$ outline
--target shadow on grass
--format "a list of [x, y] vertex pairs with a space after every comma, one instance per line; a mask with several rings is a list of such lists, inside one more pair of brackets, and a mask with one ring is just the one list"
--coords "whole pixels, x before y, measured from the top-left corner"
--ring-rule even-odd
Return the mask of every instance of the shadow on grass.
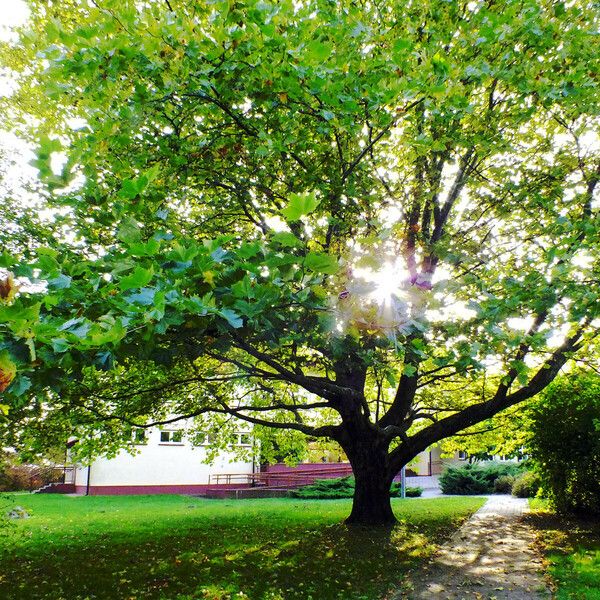
[[391, 529], [349, 528], [341, 524], [332, 504], [303, 503], [214, 505], [201, 504], [180, 508], [178, 515], [148, 513], [146, 520], [119, 522], [126, 511], [100, 507], [79, 521], [55, 513], [52, 520], [24, 524], [13, 548], [5, 547], [1, 557], [0, 597], [4, 600], [38, 599], [75, 600], [90, 598], [105, 600], [127, 599], [286, 600], [371, 600], [400, 585], [406, 572], [418, 561], [431, 555], [437, 543], [476, 507], [419, 503], [404, 509], [410, 514], [406, 521]]
[[43, 555], [36, 553], [2, 561], [4, 573], [10, 577], [7, 588], [0, 583], [2, 598], [135, 598], [188, 597], [192, 598], [227, 599], [242, 591], [240, 598], [296, 598], [300, 599], [367, 598], [389, 585], [419, 558], [429, 556], [435, 547], [427, 537], [404, 526], [382, 530], [366, 530], [336, 525], [314, 530], [295, 532], [282, 538], [273, 530], [274, 539], [241, 529], [233, 537], [231, 531], [222, 531], [223, 544], [199, 531], [138, 539], [127, 542], [101, 535], [89, 545], [78, 543], [49, 547]]
[[547, 560], [549, 573], [555, 582], [557, 600], [575, 599], [580, 600], [600, 600], [600, 518], [587, 518], [559, 515], [552, 512], [547, 508], [539, 505], [534, 505], [534, 511], [527, 518], [528, 522], [537, 532], [540, 549]]

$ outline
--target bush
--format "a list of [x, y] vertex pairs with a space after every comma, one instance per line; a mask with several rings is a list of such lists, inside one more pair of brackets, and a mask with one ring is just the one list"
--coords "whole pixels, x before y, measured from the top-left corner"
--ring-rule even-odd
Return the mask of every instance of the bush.
[[547, 389], [532, 407], [530, 413], [532, 418], [531, 437], [529, 449], [541, 479], [542, 487], [557, 511], [600, 516], [600, 479], [599, 475], [600, 455], [600, 377], [594, 372], [580, 372], [557, 378]]
[[522, 498], [528, 498], [535, 497], [541, 486], [540, 476], [536, 473], [531, 471], [523, 472], [518, 478], [516, 478], [512, 486], [512, 494], [517, 497]]
[[14, 464], [9, 462], [0, 464], [0, 492], [15, 491], [32, 491], [37, 489], [50, 482], [55, 480], [55, 471], [50, 467], [37, 467], [29, 465]]
[[479, 494], [490, 494], [495, 492], [495, 483], [499, 478], [508, 476], [514, 477], [522, 470], [521, 466], [515, 463], [497, 463], [490, 462], [486, 463], [467, 464], [460, 467], [448, 467], [440, 477], [440, 486], [443, 493], [448, 494], [472, 495]]
[[296, 490], [289, 491], [292, 497], [310, 499], [325, 499], [348, 498], [352, 497], [354, 493], [354, 478], [350, 476], [346, 477], [331, 479], [323, 479], [317, 480], [312, 484], [301, 487]]
[[[317, 480], [312, 484], [300, 488], [296, 490], [290, 491], [289, 495], [296, 498], [313, 499], [328, 499], [351, 498], [354, 493], [355, 482], [352, 476], [332, 479], [323, 479]], [[417, 497], [421, 496], [423, 489], [419, 487], [406, 487], [406, 497]], [[393, 483], [390, 490], [391, 497], [399, 497], [401, 493], [401, 487], [399, 483]]]
[[[423, 488], [419, 487], [409, 487], [407, 486], [405, 490], [406, 497], [420, 497], [423, 492]], [[393, 483], [391, 487], [390, 493], [392, 497], [401, 497], [401, 483]]]
[[460, 494], [469, 495], [491, 493], [493, 484], [485, 477], [484, 470], [472, 464], [468, 464], [462, 467], [450, 467], [446, 469], [439, 479], [441, 489], [444, 494]]
[[512, 487], [516, 479], [513, 475], [503, 475], [494, 480], [494, 493], [505, 494], [510, 494], [512, 491]]

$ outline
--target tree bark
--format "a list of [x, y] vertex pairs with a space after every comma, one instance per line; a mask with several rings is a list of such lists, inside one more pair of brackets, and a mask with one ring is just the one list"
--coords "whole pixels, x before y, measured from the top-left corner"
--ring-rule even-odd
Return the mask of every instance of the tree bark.
[[346, 520], [346, 524], [376, 526], [389, 526], [397, 522], [392, 510], [390, 498], [390, 488], [393, 478], [388, 463], [388, 445], [377, 440], [355, 438], [352, 448], [346, 450], [352, 466], [355, 479], [355, 489], [351, 514]]

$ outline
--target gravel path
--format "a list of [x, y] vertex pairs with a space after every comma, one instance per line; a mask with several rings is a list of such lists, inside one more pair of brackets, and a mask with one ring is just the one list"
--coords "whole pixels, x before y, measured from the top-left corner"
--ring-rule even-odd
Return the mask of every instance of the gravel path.
[[528, 600], [549, 599], [551, 595], [541, 573], [542, 565], [541, 560], [533, 548], [534, 534], [521, 517], [527, 510], [527, 501], [506, 496], [492, 496], [454, 535], [439, 551], [433, 561], [422, 570], [413, 574], [413, 592], [400, 592], [393, 600], [407, 599], [454, 600]]

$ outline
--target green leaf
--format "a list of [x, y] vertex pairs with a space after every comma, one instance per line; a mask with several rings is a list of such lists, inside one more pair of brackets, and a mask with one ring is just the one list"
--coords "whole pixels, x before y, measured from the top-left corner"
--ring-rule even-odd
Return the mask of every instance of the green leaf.
[[132, 244], [141, 242], [141, 230], [136, 220], [130, 216], [125, 216], [120, 224], [117, 234], [119, 239], [129, 245]]
[[260, 243], [256, 242], [250, 243], [245, 243], [241, 245], [237, 252], [239, 256], [245, 259], [251, 258], [257, 255], [261, 252], [261, 247]]
[[390, 371], [386, 371], [385, 373], [385, 377], [388, 383], [391, 387], [396, 387], [397, 383], [397, 381], [395, 375]]
[[143, 287], [138, 293], [129, 294], [126, 298], [127, 302], [131, 304], [139, 304], [144, 306], [148, 306], [153, 304], [156, 291], [154, 288]]
[[230, 309], [221, 309], [218, 314], [227, 320], [230, 326], [234, 328], [239, 328], [243, 326], [243, 321], [241, 317], [237, 313]]
[[9, 268], [17, 262], [15, 258], [5, 251], [3, 251], [0, 255], [0, 268]]
[[147, 242], [136, 242], [131, 244], [129, 248], [129, 254], [133, 256], [152, 256], [156, 254], [160, 247], [160, 241], [154, 238], [150, 238]]
[[120, 289], [125, 291], [126, 290], [145, 287], [151, 280], [154, 274], [153, 269], [147, 269], [139, 266], [135, 268], [133, 273], [122, 278], [119, 284]]
[[48, 280], [48, 287], [56, 289], [65, 289], [71, 287], [72, 278], [68, 276], [61, 273], [61, 274], [56, 277], [52, 279]]
[[64, 338], [55, 338], [51, 340], [53, 351], [56, 353], [62, 353], [66, 352], [69, 348], [69, 342]]
[[123, 181], [121, 188], [119, 191], [119, 196], [126, 199], [133, 199], [142, 193], [147, 186], [149, 181], [145, 174], [140, 177], [135, 179], [128, 179]]
[[304, 215], [310, 214], [312, 212], [316, 209], [320, 202], [316, 197], [314, 193], [308, 193], [298, 194], [292, 193], [288, 204], [281, 212], [287, 221], [295, 221], [300, 219]]
[[28, 390], [31, 388], [32, 384], [31, 380], [28, 377], [22, 376], [15, 380], [17, 381], [12, 383], [10, 390], [12, 394], [16, 396], [20, 396], [24, 394]]
[[407, 375], [405, 376], [410, 377], [412, 376], [416, 373], [417, 369], [414, 365], [409, 364], [405, 364], [403, 367], [403, 375]]
[[305, 256], [304, 265], [309, 269], [316, 272], [333, 275], [340, 269], [336, 258], [327, 254], [310, 252]]
[[29, 350], [30, 358], [31, 362], [35, 362], [37, 357], [34, 340], [32, 338], [28, 338], [25, 340], [25, 344]]
[[396, 61], [400, 62], [405, 59], [407, 52], [411, 50], [413, 46], [412, 41], [400, 38], [394, 42], [394, 43], [392, 52]]
[[4, 306], [0, 305], [0, 322], [7, 322], [13, 324], [20, 322], [25, 322], [30, 323], [38, 320], [40, 311], [41, 303], [37, 303], [30, 306], [22, 306], [18, 304]]
[[298, 239], [293, 233], [289, 232], [278, 232], [271, 237], [272, 242], [276, 243], [284, 247], [299, 247], [303, 245], [301, 240]]
[[37, 262], [37, 266], [42, 272], [42, 274], [48, 274], [55, 273], [59, 268], [59, 264], [56, 259], [57, 253], [47, 248], [38, 248], [37, 251], [38, 258]]
[[322, 42], [318, 40], [314, 40], [309, 42], [306, 47], [309, 60], [314, 62], [321, 63], [328, 59], [332, 53], [333, 49], [333, 45], [328, 43]]
[[71, 333], [80, 339], [86, 338], [91, 328], [91, 324], [88, 322], [84, 322], [78, 327], [76, 327], [69, 330]]

